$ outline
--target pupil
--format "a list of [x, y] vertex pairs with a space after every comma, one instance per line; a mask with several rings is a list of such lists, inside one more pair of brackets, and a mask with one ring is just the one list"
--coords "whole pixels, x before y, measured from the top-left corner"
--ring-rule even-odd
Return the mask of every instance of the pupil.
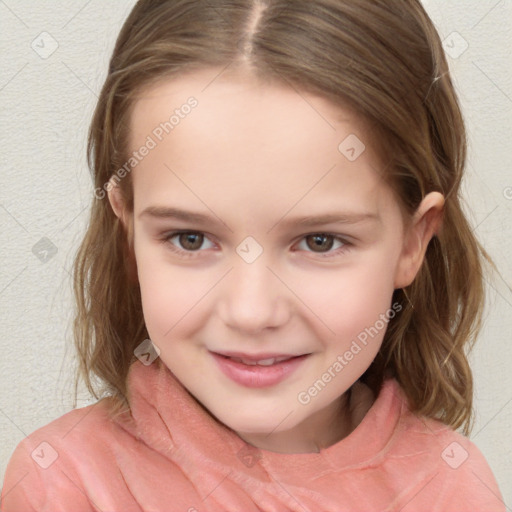
[[[201, 245], [201, 241], [200, 236], [202, 235], [194, 234], [184, 234], [182, 235], [182, 239], [181, 241], [183, 246], [190, 250], [196, 249], [200, 247]], [[197, 244], [197, 240], [199, 240], [199, 244]], [[196, 242], [194, 245], [194, 238]]]
[[332, 244], [332, 241], [331, 244], [325, 242], [329, 237], [325, 235], [317, 235], [312, 237], [314, 239], [315, 243], [314, 242], [314, 247], [318, 248], [322, 248], [323, 245], [325, 249], [330, 249]]

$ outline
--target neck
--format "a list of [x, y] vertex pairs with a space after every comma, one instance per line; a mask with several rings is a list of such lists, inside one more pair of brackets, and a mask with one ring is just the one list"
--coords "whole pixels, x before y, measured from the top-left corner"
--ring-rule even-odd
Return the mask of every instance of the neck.
[[362, 407], [359, 403], [355, 409], [352, 399], [352, 387], [347, 392], [323, 409], [316, 412], [301, 423], [288, 430], [272, 432], [271, 434], [265, 433], [246, 433], [238, 432], [239, 436], [248, 443], [258, 448], [269, 451], [281, 453], [316, 453], [338, 442], [350, 434], [361, 421], [369, 407]]

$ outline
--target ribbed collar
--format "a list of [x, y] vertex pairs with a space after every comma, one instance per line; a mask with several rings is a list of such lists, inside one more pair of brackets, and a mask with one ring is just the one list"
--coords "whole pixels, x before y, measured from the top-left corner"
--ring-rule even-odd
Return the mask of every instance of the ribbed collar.
[[386, 379], [377, 398], [363, 419], [350, 435], [318, 453], [284, 454], [254, 448], [241, 439], [237, 434], [214, 418], [182, 385], [161, 360], [157, 360], [147, 367], [138, 361], [133, 363], [128, 373], [128, 395], [131, 411], [118, 417], [115, 421], [141, 441], [175, 462], [195, 485], [206, 494], [212, 483], [218, 481], [219, 475], [230, 475], [231, 480], [239, 481], [241, 485], [255, 479], [264, 482], [274, 480], [296, 484], [300, 481], [310, 481], [329, 473], [338, 473], [343, 470], [378, 464], [387, 451], [403, 409], [406, 405], [405, 397], [396, 380]]

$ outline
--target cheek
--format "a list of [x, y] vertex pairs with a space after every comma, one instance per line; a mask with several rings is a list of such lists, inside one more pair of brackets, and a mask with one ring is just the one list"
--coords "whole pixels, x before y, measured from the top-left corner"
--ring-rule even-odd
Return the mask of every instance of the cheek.
[[318, 317], [320, 322], [325, 328], [323, 335], [326, 340], [336, 335], [346, 340], [356, 336], [361, 330], [372, 325], [390, 308], [392, 295], [394, 290], [394, 266], [397, 258], [390, 254], [374, 254], [363, 257], [355, 264], [335, 272], [318, 273], [313, 277], [308, 278], [304, 276], [300, 290], [305, 303]]
[[182, 266], [171, 261], [164, 248], [153, 243], [141, 243], [139, 248], [135, 247], [143, 313], [147, 329], [151, 339], [163, 350], [168, 349], [173, 344], [169, 342], [185, 339], [192, 336], [208, 320], [208, 316], [211, 312], [211, 292], [215, 284], [222, 276], [225, 270], [200, 269]]
[[162, 256], [162, 248], [140, 247], [135, 246], [138, 276], [140, 287], [144, 319], [150, 336], [155, 342], [167, 334], [185, 313], [185, 306], [194, 303], [194, 286], [184, 280], [184, 276], [179, 267], [172, 267]]
[[[311, 310], [320, 312], [321, 322], [315, 323], [322, 326], [317, 331], [318, 339], [323, 343], [324, 357], [322, 371], [331, 371], [339, 378], [333, 379], [334, 385], [330, 387], [324, 398], [327, 402], [342, 393], [365, 372], [375, 358], [380, 348], [390, 320], [398, 314], [392, 307], [393, 285], [392, 274], [388, 264], [379, 264], [376, 260], [373, 266], [352, 267], [347, 273], [340, 272], [337, 279], [331, 276], [324, 279], [324, 289], [330, 291], [322, 296], [316, 291], [316, 301], [312, 301]], [[329, 331], [323, 326], [329, 326]]]

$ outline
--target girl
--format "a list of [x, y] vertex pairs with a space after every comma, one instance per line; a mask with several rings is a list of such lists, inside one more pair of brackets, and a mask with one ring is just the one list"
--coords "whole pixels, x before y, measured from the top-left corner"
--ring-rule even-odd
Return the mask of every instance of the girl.
[[90, 131], [89, 154], [95, 189], [90, 224], [75, 264], [77, 310], [75, 333], [81, 373], [90, 391], [99, 398], [93, 379], [99, 378], [107, 395], [93, 405], [72, 411], [23, 439], [10, 459], [2, 494], [3, 511], [469, 511], [504, 511], [505, 507], [492, 472], [477, 447], [455, 429], [470, 433], [473, 383], [465, 349], [478, 331], [483, 298], [482, 269], [486, 254], [473, 235], [458, 200], [466, 153], [464, 125], [439, 37], [418, 0], [140, 0], [121, 29]]

